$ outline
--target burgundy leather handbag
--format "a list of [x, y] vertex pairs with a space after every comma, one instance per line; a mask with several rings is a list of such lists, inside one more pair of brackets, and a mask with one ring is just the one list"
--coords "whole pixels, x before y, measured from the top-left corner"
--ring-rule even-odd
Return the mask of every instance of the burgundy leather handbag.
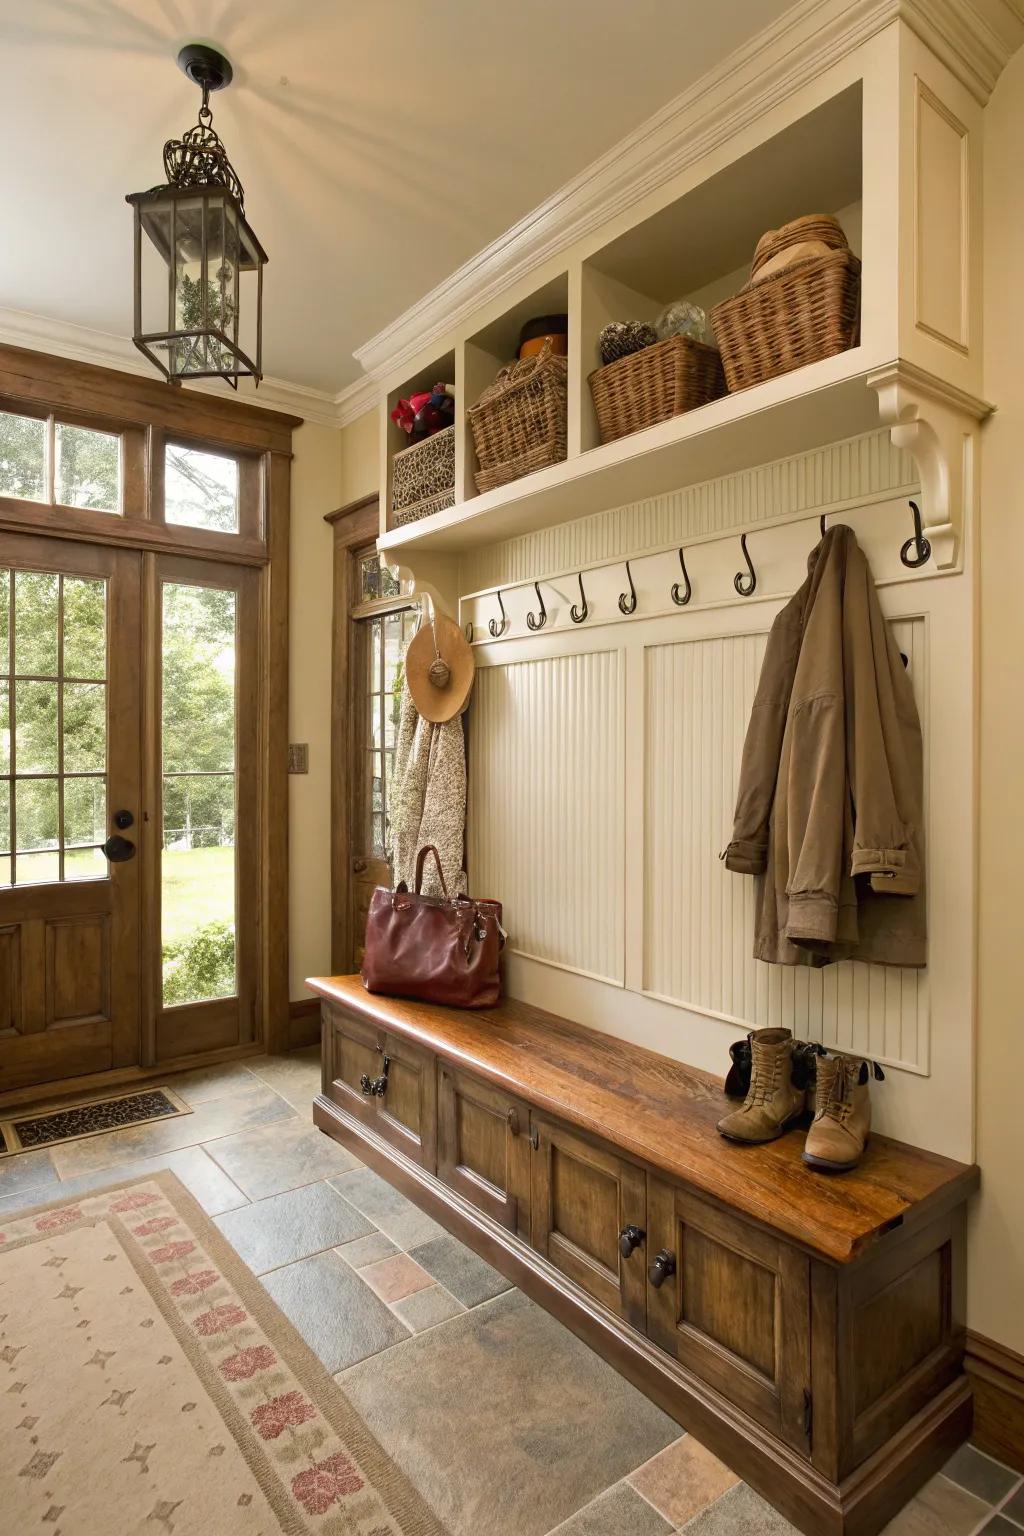
[[[445, 1006], [482, 1009], [497, 1004], [500, 993], [499, 957], [505, 938], [501, 925], [501, 905], [498, 901], [449, 896], [437, 849], [430, 845], [421, 848], [417, 856], [414, 893], [402, 881], [393, 891], [381, 886], [374, 890], [368, 913], [361, 976], [367, 992], [412, 998]], [[440, 898], [421, 894], [424, 862], [429, 854], [434, 855], [444, 896]]]

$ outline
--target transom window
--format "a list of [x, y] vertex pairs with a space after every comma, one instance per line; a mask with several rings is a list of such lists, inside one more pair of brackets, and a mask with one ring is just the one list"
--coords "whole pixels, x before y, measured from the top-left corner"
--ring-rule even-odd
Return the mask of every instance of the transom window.
[[104, 878], [108, 871], [101, 847], [106, 835], [107, 706], [107, 644], [106, 581], [51, 572], [0, 569], [0, 885]]
[[239, 531], [239, 463], [234, 457], [179, 444], [167, 443], [165, 450], [164, 481], [165, 519], [167, 523], [234, 533]]
[[52, 416], [36, 417], [0, 411], [0, 496], [122, 514], [123, 451], [121, 434], [64, 422]]

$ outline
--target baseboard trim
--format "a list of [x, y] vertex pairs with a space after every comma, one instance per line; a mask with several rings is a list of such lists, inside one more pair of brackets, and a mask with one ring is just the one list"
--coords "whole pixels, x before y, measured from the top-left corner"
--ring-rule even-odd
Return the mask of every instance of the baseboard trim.
[[291, 1001], [289, 1005], [288, 1030], [288, 1050], [319, 1043], [321, 1034], [320, 1025], [320, 1005], [317, 999]]
[[730, 1401], [593, 1298], [518, 1237], [321, 1093], [313, 1102], [313, 1123], [354, 1152], [372, 1169], [394, 1185], [569, 1328], [809, 1536], [874, 1536], [963, 1441], [970, 1429], [971, 1391], [962, 1374], [838, 1486], [735, 1406]]
[[965, 1368], [972, 1382], [975, 1400], [973, 1442], [978, 1448], [1019, 1471], [1024, 1473], [1024, 1356], [978, 1333], [968, 1330], [966, 1341]]

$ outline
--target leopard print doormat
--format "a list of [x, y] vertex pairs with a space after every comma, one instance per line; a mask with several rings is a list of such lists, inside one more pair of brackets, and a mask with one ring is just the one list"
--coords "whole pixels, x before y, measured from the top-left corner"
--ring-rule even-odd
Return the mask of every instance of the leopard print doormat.
[[191, 1114], [191, 1107], [169, 1088], [160, 1086], [62, 1106], [58, 1105], [18, 1116], [0, 1118], [0, 1157], [154, 1121]]

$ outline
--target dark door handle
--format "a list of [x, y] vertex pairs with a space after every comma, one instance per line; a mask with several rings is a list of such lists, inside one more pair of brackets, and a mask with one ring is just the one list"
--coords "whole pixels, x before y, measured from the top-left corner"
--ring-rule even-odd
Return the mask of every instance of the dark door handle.
[[136, 848], [134, 843], [118, 834], [113, 834], [102, 846], [102, 851], [107, 859], [113, 863], [127, 862], [135, 856]]
[[652, 1287], [659, 1288], [666, 1278], [674, 1274], [676, 1270], [676, 1260], [674, 1255], [666, 1249], [662, 1249], [648, 1269], [648, 1277]]
[[629, 1258], [637, 1247], [644, 1241], [646, 1235], [644, 1230], [633, 1224], [629, 1224], [619, 1233], [619, 1247], [621, 1255], [625, 1258]]
[[134, 817], [132, 812], [127, 809], [118, 809], [113, 816], [113, 820], [116, 827], [120, 830], [126, 830], [132, 826], [134, 822]]

